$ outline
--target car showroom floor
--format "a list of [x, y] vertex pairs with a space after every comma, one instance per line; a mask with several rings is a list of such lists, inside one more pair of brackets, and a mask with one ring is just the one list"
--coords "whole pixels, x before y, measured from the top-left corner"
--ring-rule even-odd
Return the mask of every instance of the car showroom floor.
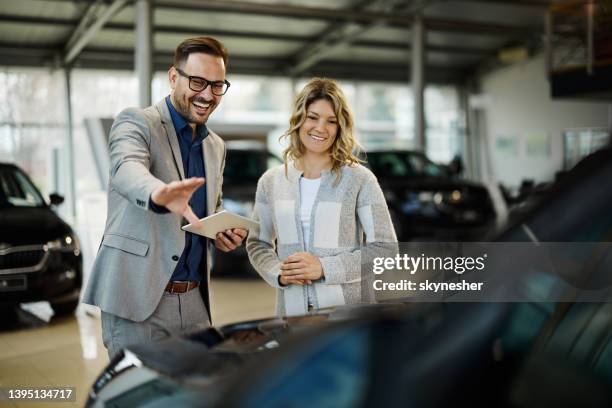
[[[18, 321], [4, 322], [0, 330], [0, 388], [65, 387], [76, 387], [76, 402], [71, 404], [19, 402], [0, 401], [0, 407], [50, 407], [67, 406], [82, 407], [86, 400], [89, 387], [109, 360], [101, 340], [99, 311], [81, 306], [75, 316], [60, 318], [51, 318], [50, 322], [45, 322], [45, 316], [50, 310], [46, 304], [25, 305], [29, 312], [18, 310]], [[212, 283], [212, 311], [214, 324], [218, 325], [274, 315], [274, 290], [261, 280], [253, 277], [253, 279], [214, 279]]]

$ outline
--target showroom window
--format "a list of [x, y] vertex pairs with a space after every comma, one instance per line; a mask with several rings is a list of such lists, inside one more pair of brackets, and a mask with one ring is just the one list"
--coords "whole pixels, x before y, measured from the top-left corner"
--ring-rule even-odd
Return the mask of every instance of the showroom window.
[[[67, 141], [64, 72], [43, 69], [5, 68], [0, 71], [0, 93], [6, 103], [0, 105], [0, 160], [16, 162], [24, 168], [42, 190], [48, 193], [54, 191], [67, 195], [68, 190]], [[137, 105], [138, 80], [132, 72], [76, 69], [71, 73], [76, 181], [77, 198], [84, 193], [102, 191], [93, 165], [93, 158], [84, 120], [93, 117], [113, 117], [125, 107]], [[409, 86], [385, 83], [366, 83], [354, 81], [339, 81], [355, 113], [357, 137], [366, 147], [377, 146], [410, 148], [414, 146], [412, 96]], [[296, 81], [280, 77], [265, 77], [229, 75], [232, 87], [211, 119], [211, 124], [234, 124], [245, 127], [260, 124], [270, 126], [269, 143], [281, 150], [276, 139], [286, 129], [295, 94], [308, 80], [304, 78]], [[426, 88], [426, 102], [428, 154], [434, 161], [446, 162], [460, 149], [460, 133], [457, 126], [459, 114], [457, 91], [451, 86], [431, 86]], [[167, 72], [159, 72], [154, 75], [152, 87], [153, 100], [157, 101], [169, 92]]]

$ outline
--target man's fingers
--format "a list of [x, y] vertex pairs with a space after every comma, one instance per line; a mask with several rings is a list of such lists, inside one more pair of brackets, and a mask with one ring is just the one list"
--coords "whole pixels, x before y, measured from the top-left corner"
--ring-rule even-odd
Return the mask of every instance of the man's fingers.
[[220, 250], [224, 252], [228, 252], [231, 250], [219, 239], [215, 239], [215, 247]]
[[235, 233], [230, 229], [230, 230], [225, 231], [225, 235], [231, 239], [234, 245], [239, 246], [241, 243], [243, 239], [243, 237]]
[[232, 242], [223, 232], [217, 234], [217, 236], [216, 240], [220, 242], [229, 250], [233, 250], [238, 246]]
[[186, 187], [198, 187], [204, 184], [205, 182], [205, 178], [201, 177], [192, 177], [181, 181], [182, 185]]
[[237, 246], [235, 242], [233, 242], [233, 238], [231, 241], [226, 234], [222, 233], [221, 234], [221, 238], [226, 245], [226, 246], [232, 250], [236, 248]]
[[235, 234], [241, 237], [242, 241], [243, 240], [247, 237], [248, 231], [244, 229], [239, 228], [235, 228], [231, 231]]
[[155, 204], [164, 206], [173, 201], [173, 200], [182, 199], [188, 200], [196, 189], [205, 183], [205, 178], [189, 178], [189, 179], [178, 181], [173, 181], [156, 189], [152, 194], [151, 198]]
[[190, 178], [184, 180], [178, 181], [174, 181], [168, 184], [168, 193], [173, 194], [191, 193], [201, 186], [205, 183], [205, 178]]
[[191, 208], [188, 204], [182, 214], [184, 218], [186, 218], [192, 226], [197, 227], [200, 225], [200, 221]]

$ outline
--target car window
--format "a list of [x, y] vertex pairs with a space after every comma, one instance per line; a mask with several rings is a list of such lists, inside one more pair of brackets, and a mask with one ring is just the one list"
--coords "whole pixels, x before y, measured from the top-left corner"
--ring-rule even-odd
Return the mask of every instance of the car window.
[[408, 177], [418, 175], [412, 165], [399, 154], [394, 152], [374, 152], [367, 154], [367, 163], [374, 173], [380, 176], [393, 178], [398, 177]]
[[252, 151], [232, 150], [228, 149], [225, 165], [224, 176], [224, 183], [234, 183], [239, 184], [256, 183], [264, 172], [270, 167], [282, 163], [279, 159], [265, 151]]
[[30, 181], [22, 172], [14, 168], [0, 168], [0, 203], [6, 206], [21, 207], [40, 207], [46, 205], [41, 195], [34, 185]]
[[443, 167], [437, 165], [429, 160], [424, 156], [412, 152], [398, 151], [394, 152], [391, 151], [387, 152], [372, 152], [367, 154], [367, 164], [376, 175], [387, 178], [401, 178], [421, 176], [436, 177], [448, 177], [448, 174]]
[[431, 177], [443, 177], [447, 176], [446, 172], [439, 166], [430, 161], [425, 157], [420, 155], [414, 154], [408, 154], [405, 156], [415, 170], [417, 174], [425, 175]]

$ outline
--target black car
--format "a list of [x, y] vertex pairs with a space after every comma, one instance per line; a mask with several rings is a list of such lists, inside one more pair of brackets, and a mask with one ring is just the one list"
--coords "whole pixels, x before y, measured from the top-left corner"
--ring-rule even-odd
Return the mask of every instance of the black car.
[[488, 190], [482, 185], [458, 179], [449, 167], [435, 164], [422, 153], [408, 150], [379, 150], [368, 151], [364, 158], [367, 165], [377, 177], [385, 195], [398, 238], [402, 242], [418, 240], [443, 240], [454, 241], [475, 239], [487, 233], [495, 223], [496, 215]]
[[[77, 236], [67, 223], [60, 219], [27, 175], [15, 165], [0, 163], [0, 305], [5, 308], [12, 307], [21, 303], [39, 301], [49, 301], [55, 313], [59, 315], [71, 313], [77, 307], [82, 283], [82, 256]], [[51, 205], [60, 205], [64, 199], [56, 194], [51, 194], [50, 199]]]
[[[573, 279], [556, 273], [553, 262], [551, 273], [539, 275], [524, 288], [529, 301], [513, 302], [408, 303], [345, 307], [292, 318], [260, 320], [207, 329], [190, 337], [171, 339], [164, 342], [130, 347], [115, 358], [94, 383], [88, 401], [89, 407], [238, 406], [294, 407], [325, 406], [347, 407], [364, 406], [449, 406], [453, 405], [521, 407], [584, 406], [609, 407], [612, 399], [612, 303], [572, 301], [580, 288], [610, 288], [612, 284], [608, 267], [612, 261], [612, 254], [609, 250], [586, 262]], [[607, 151], [575, 169], [571, 178], [555, 189], [545, 200], [499, 234], [497, 242], [529, 242], [536, 247], [542, 242], [588, 242], [610, 243], [612, 235], [611, 189], [600, 188], [612, 178], [612, 151]], [[542, 289], [562, 289], [569, 295], [563, 302], [548, 301]], [[506, 262], [510, 272], [516, 261]]]
[[[251, 217], [254, 205], [257, 183], [259, 179], [267, 169], [282, 163], [279, 158], [267, 150], [266, 146], [262, 143], [247, 141], [230, 141], [225, 144], [227, 149], [223, 179], [223, 207], [228, 211], [247, 217]], [[227, 253], [216, 251], [212, 273], [216, 275], [241, 274], [248, 273], [256, 274], [248, 259], [244, 244], [234, 251]]]

